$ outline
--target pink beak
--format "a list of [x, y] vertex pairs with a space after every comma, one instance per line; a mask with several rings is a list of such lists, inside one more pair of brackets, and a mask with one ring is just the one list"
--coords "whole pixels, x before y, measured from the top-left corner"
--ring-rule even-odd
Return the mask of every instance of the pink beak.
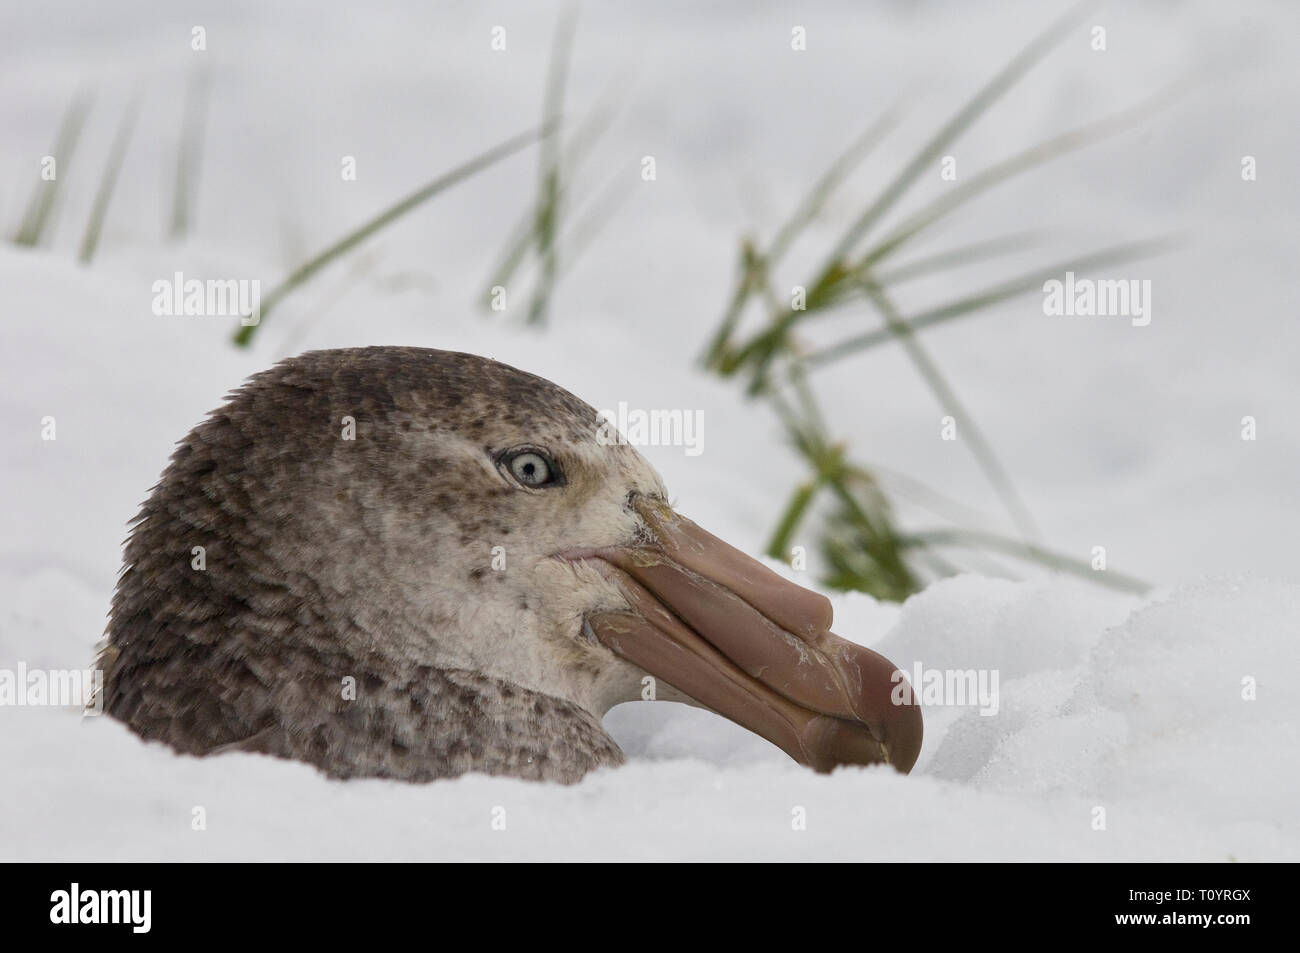
[[793, 584], [659, 502], [639, 497], [633, 505], [656, 537], [652, 544], [633, 547], [611, 547], [564, 555], [569, 560], [587, 562], [619, 585], [633, 611], [591, 614], [585, 622], [595, 638], [618, 655], [698, 702], [774, 743], [798, 762], [826, 772], [839, 765], [887, 763], [906, 774], [916, 762], [922, 743], [922, 716], [902, 673], [883, 656], [831, 634], [832, 610], [827, 598]]

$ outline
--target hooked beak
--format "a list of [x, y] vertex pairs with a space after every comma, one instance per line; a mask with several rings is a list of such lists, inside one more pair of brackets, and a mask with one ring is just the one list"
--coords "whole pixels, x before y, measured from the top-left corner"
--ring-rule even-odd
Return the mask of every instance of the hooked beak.
[[602, 548], [564, 554], [566, 559], [588, 563], [619, 586], [633, 611], [595, 613], [586, 618], [587, 631], [610, 650], [703, 705], [771, 741], [797, 761], [823, 772], [842, 764], [888, 763], [906, 774], [916, 762], [922, 744], [922, 718], [902, 673], [881, 655], [831, 634], [832, 608], [827, 598], [793, 584], [657, 501], [638, 497], [633, 505], [655, 537], [648, 545]]

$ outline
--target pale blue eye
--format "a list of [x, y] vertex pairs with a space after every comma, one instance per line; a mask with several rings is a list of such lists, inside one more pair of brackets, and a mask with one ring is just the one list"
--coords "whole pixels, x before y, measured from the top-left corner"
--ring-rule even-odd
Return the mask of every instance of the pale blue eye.
[[524, 452], [511, 457], [509, 464], [512, 475], [522, 484], [529, 486], [538, 486], [550, 482], [551, 472], [548, 461], [541, 455], [535, 452]]
[[543, 448], [525, 445], [509, 449], [496, 454], [494, 458], [496, 466], [502, 474], [524, 488], [535, 489], [561, 487], [566, 484], [563, 472], [552, 456]]

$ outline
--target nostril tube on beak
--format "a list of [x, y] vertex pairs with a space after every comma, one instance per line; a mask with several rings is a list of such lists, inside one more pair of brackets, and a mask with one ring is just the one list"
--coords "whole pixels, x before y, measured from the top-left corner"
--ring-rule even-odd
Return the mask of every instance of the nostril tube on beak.
[[734, 593], [787, 631], [807, 640], [830, 629], [833, 618], [833, 611], [829, 600], [820, 594], [788, 582], [766, 566], [707, 531], [661, 502], [642, 497], [636, 500], [635, 508], [655, 535], [662, 551], [678, 564], [709, 579]]

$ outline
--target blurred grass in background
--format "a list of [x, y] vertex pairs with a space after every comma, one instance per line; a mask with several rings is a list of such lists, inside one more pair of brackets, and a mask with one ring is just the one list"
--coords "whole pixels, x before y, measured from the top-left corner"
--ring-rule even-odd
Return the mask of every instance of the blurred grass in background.
[[[828, 568], [823, 580], [831, 588], [861, 590], [881, 599], [901, 601], [933, 580], [970, 569], [1013, 577], [994, 557], [1007, 557], [1124, 590], [1142, 592], [1147, 585], [1112, 569], [1096, 573], [1087, 561], [1050, 551], [988, 436], [921, 341], [919, 331], [985, 312], [1016, 297], [1040, 291], [1044, 282], [1070, 270], [1080, 272], [1137, 260], [1171, 248], [1169, 238], [1125, 242], [1057, 261], [905, 314], [896, 304], [896, 290], [908, 282], [1035, 248], [1043, 241], [1037, 231], [1001, 235], [899, 261], [898, 256], [954, 211], [1056, 158], [1134, 126], [1162, 104], [1168, 93], [1014, 153], [915, 208], [884, 234], [877, 234], [882, 220], [905, 200], [922, 176], [935, 170], [945, 151], [1081, 21], [1084, 4], [1059, 19], [1018, 53], [938, 129], [855, 217], [810, 277], [783, 296], [777, 276], [784, 260], [867, 156], [902, 122], [903, 109], [895, 106], [873, 121], [821, 175], [768, 243], [743, 238], [734, 290], [699, 362], [706, 371], [735, 383], [778, 417], [790, 447], [807, 466], [807, 477], [791, 490], [768, 537], [767, 556], [789, 562], [798, 539], [811, 538]], [[535, 272], [523, 324], [545, 325], [562, 265], [571, 263], [632, 192], [632, 180], [619, 168], [602, 188], [591, 190], [575, 216], [578, 173], [618, 111], [610, 96], [572, 125], [565, 119], [566, 86], [576, 33], [576, 13], [572, 9], [558, 18], [543, 96], [541, 125], [494, 146], [418, 188], [303, 261], [261, 299], [262, 323], [281, 301], [389, 226], [460, 182], [537, 143], [537, 194], [505, 241], [480, 300], [490, 310], [531, 261]], [[949, 517], [942, 526], [904, 530], [876, 468], [854, 459], [847, 444], [835, 439], [813, 387], [818, 370], [889, 344], [899, 346], [958, 433], [1001, 502], [1015, 533], [1003, 536], [969, 524], [962, 507], [910, 477], [894, 474], [887, 482]], [[175, 240], [192, 232], [211, 80], [197, 71], [187, 83], [167, 235]], [[59, 162], [57, 178], [38, 182], [12, 240], [29, 248], [51, 241], [67, 169], [90, 111], [91, 97], [83, 92], [65, 110], [51, 154]], [[140, 105], [136, 96], [122, 115], [105, 161], [78, 254], [87, 265], [94, 258]], [[845, 312], [861, 312], [872, 324], [832, 345], [809, 350], [796, 334], [811, 321]], [[232, 337], [236, 346], [251, 347], [260, 325], [241, 326]]]
[[[891, 109], [867, 128], [821, 176], [766, 248], [753, 239], [742, 240], [737, 285], [701, 363], [710, 371], [741, 384], [750, 397], [764, 398], [777, 412], [790, 444], [809, 466], [810, 477], [793, 490], [765, 550], [771, 558], [790, 561], [792, 543], [823, 496], [832, 500], [822, 526], [812, 532], [830, 572], [824, 581], [833, 588], [861, 590], [882, 599], [899, 600], [922, 588], [928, 580], [962, 571], [953, 549], [1008, 555], [1124, 590], [1144, 591], [1146, 584], [1116, 571], [1094, 572], [1087, 562], [1051, 552], [1042, 543], [1038, 526], [982, 428], [919, 339], [918, 330], [973, 315], [1017, 296], [1041, 290], [1043, 282], [1068, 270], [1082, 271], [1132, 261], [1170, 248], [1169, 239], [1132, 242], [1105, 248], [1010, 278], [907, 316], [895, 305], [893, 289], [905, 282], [1033, 246], [1034, 234], [998, 236], [896, 265], [895, 256], [947, 215], [993, 188], [1062, 155], [1128, 127], [1152, 111], [1163, 96], [1121, 114], [1079, 128], [1012, 155], [915, 210], [891, 231], [868, 243], [873, 231], [925, 172], [935, 170], [945, 151], [1080, 21], [1084, 7], [1076, 7], [1036, 38], [937, 130], [861, 212], [824, 257], [812, 279], [781, 296], [774, 275], [783, 258], [861, 161], [898, 124], [900, 109]], [[900, 346], [996, 492], [1020, 538], [1007, 538], [959, 526], [908, 533], [898, 526], [888, 497], [869, 468], [850, 459], [846, 445], [834, 442], [812, 388], [815, 370], [891, 342]], [[835, 311], [857, 306], [875, 317], [878, 326], [809, 354], [794, 335], [798, 327]], [[759, 327], [746, 337], [743, 319], [750, 306], [764, 317]]]

